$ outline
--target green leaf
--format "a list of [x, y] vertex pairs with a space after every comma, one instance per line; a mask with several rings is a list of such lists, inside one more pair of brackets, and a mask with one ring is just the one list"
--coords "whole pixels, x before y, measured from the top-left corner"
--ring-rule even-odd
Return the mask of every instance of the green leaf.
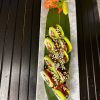
[[[49, 27], [53, 26], [57, 24], [61, 25], [62, 29], [64, 30], [65, 36], [69, 38], [70, 40], [70, 28], [69, 19], [68, 15], [64, 15], [62, 11], [59, 15], [57, 12], [58, 12], [58, 9], [50, 9], [48, 13], [46, 25], [46, 28], [45, 37], [49, 35], [48, 34]], [[58, 100], [56, 96], [54, 94], [51, 88], [45, 83], [44, 82], [46, 91], [48, 98], [48, 100]], [[65, 64], [65, 66], [68, 70], [69, 68], [69, 63]], [[45, 55], [48, 54], [48, 51], [45, 47]], [[70, 58], [70, 55], [69, 56]]]
[[53, 91], [52, 92], [52, 88], [50, 87], [45, 83], [44, 82], [46, 91], [48, 98], [48, 100], [58, 100]]
[[68, 15], [64, 15], [62, 11], [59, 15], [58, 13], [58, 9], [50, 9], [48, 13], [46, 25], [46, 35], [48, 35], [48, 31], [49, 27], [55, 25], [56, 24], [60, 24], [64, 31], [66, 37], [67, 36], [69, 39], [70, 37], [70, 28]]

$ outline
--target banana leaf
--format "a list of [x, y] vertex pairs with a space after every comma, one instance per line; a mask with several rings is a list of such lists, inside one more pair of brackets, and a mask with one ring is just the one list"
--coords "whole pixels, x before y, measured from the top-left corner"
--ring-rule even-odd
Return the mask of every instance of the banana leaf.
[[[50, 9], [48, 13], [46, 24], [45, 38], [46, 37], [48, 36], [48, 31], [50, 26], [55, 26], [53, 25], [59, 24], [62, 28], [64, 30], [65, 36], [69, 38], [70, 40], [70, 28], [69, 19], [68, 15], [64, 15], [63, 12], [59, 14], [57, 13], [57, 9]], [[54, 94], [52, 90], [52, 88], [51, 88], [45, 83], [44, 82], [46, 91], [48, 98], [48, 100], [58, 100], [56, 96]], [[69, 68], [69, 63], [65, 64], [65, 66], [68, 70]], [[48, 52], [46, 48], [45, 49], [45, 55], [49, 53]], [[70, 58], [70, 55], [69, 56]]]

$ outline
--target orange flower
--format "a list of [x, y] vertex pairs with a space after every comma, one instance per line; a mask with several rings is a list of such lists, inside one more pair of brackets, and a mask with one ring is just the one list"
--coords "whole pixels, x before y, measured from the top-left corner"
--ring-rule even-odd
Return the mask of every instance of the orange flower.
[[48, 8], [57, 8], [58, 7], [57, 2], [58, 4], [59, 0], [46, 0], [45, 3], [45, 7]]
[[68, 13], [68, 6], [66, 2], [64, 1], [66, 0], [45, 0], [45, 5], [44, 3], [46, 9], [47, 8], [48, 9], [53, 8], [57, 8], [58, 10], [58, 14], [60, 14], [63, 10], [63, 12], [66, 16]]

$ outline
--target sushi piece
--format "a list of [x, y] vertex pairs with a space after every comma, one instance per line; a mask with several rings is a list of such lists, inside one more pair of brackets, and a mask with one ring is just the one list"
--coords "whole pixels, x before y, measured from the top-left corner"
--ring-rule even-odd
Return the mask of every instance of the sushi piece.
[[47, 67], [45, 68], [48, 69], [52, 72], [54, 73], [54, 74], [57, 78], [58, 79], [59, 79], [62, 84], [64, 82], [68, 79], [69, 75], [69, 74], [65, 67], [61, 65], [61, 64], [56, 62], [55, 64], [50, 57], [46, 56], [45, 55], [45, 59], [44, 57]]
[[59, 40], [54, 41], [50, 38], [48, 36], [46, 39], [45, 37], [44, 43], [48, 51], [52, 53], [59, 52], [61, 47], [60, 42], [57, 41]]
[[49, 54], [49, 56], [55, 63], [59, 62], [60, 64], [64, 64], [68, 62], [69, 61], [69, 57], [67, 53], [64, 51], [65, 52], [57, 53], [51, 54], [53, 53]]
[[47, 38], [45, 38], [44, 43], [48, 51], [53, 52], [55, 48], [55, 46], [52, 40], [53, 39]]
[[65, 51], [68, 53], [72, 51], [72, 45], [68, 38], [64, 36], [63, 39], [58, 39], [57, 41], [57, 39], [53, 41], [51, 38], [45, 38], [45, 39], [44, 43], [48, 51], [52, 53], [57, 53], [55, 52], [61, 53]]
[[64, 36], [64, 32], [61, 26], [57, 24], [58, 25], [53, 26], [49, 28], [49, 36], [53, 39], [57, 39], [65, 37]]
[[56, 69], [55, 64], [52, 59], [48, 56], [46, 56], [44, 57], [45, 65], [47, 65], [47, 68], [54, 72], [55, 73], [56, 73]]
[[70, 93], [70, 91], [67, 87], [67, 86], [64, 85], [66, 84], [59, 84], [59, 85], [53, 88], [54, 94], [57, 96], [58, 100], [66, 100], [68, 97]]
[[51, 66], [49, 67], [55, 66], [55, 65], [52, 59], [51, 59], [47, 54], [44, 58], [45, 63], [49, 66]]
[[50, 71], [54, 73], [54, 74], [57, 78], [58, 80], [59, 78], [59, 74], [58, 76], [57, 70], [55, 66], [55, 64], [52, 59], [48, 56], [45, 56], [44, 59], [45, 62], [47, 67], [46, 68], [50, 70]]
[[59, 41], [62, 49], [63, 48], [67, 53], [68, 51], [68, 53], [72, 51], [72, 45], [68, 38], [64, 36], [64, 38], [60, 40]]
[[60, 82], [63, 83], [69, 78], [69, 74], [65, 67], [59, 67], [57, 70], [58, 75], [59, 73], [60, 78]]
[[61, 62], [61, 64], [64, 64], [68, 62], [69, 60], [69, 56], [68, 55], [65, 51], [59, 54], [59, 62]]
[[44, 80], [48, 85], [49, 87], [53, 87], [58, 85], [59, 81], [52, 71], [48, 70], [50, 69], [45, 69], [45, 70], [41, 72], [41, 75]]

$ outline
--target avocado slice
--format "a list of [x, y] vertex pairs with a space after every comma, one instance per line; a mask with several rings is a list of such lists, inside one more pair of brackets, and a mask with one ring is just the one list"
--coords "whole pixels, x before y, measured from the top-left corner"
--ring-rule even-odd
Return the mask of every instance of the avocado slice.
[[53, 88], [54, 93], [57, 97], [59, 100], [66, 100], [70, 93], [70, 90], [64, 85], [66, 84], [59, 84], [58, 86]]
[[59, 38], [59, 35], [54, 27], [50, 27], [49, 30], [49, 35], [52, 39]]
[[57, 24], [56, 27], [58, 27], [61, 33], [62, 37], [64, 36], [64, 32], [61, 26]]
[[[57, 96], [58, 100], [67, 100], [66, 96], [64, 96], [64, 95], [61, 91], [54, 88], [53, 87], [54, 94]], [[69, 92], [69, 91], [70, 90], [66, 91]]]
[[49, 36], [53, 39], [58, 39], [64, 37], [64, 32], [61, 26], [57, 24], [58, 25], [53, 26], [55, 27], [50, 27], [49, 30]]
[[58, 100], [66, 100], [66, 98], [62, 92], [56, 89], [53, 89], [55, 95], [57, 96]]
[[50, 65], [52, 67], [55, 65], [51, 58], [47, 55], [44, 57], [44, 59], [46, 62], [47, 64], [48, 62], [48, 67]]
[[68, 46], [68, 52], [67, 50], [68, 53], [72, 51], [72, 45], [68, 38], [66, 37], [64, 37], [64, 39]]
[[[60, 44], [63, 49], [68, 53], [72, 51], [72, 45], [68, 38], [64, 36], [64, 38], [60, 40], [59, 41]], [[66, 45], [62, 42], [65, 41]]]
[[64, 53], [64, 54], [66, 58], [66, 64], [69, 60], [69, 57], [67, 53], [66, 52], [65, 50]]
[[56, 76], [58, 80], [59, 78], [59, 76], [56, 69], [55, 64], [50, 57], [46, 55], [44, 58], [44, 59], [47, 64], [49, 70], [51, 70]]
[[48, 51], [53, 52], [55, 48], [53, 41], [49, 38], [45, 38], [44, 43], [46, 47], [48, 50]]
[[53, 81], [52, 81], [50, 76], [48, 75], [49, 74], [44, 71], [41, 71], [41, 75], [43, 79], [48, 85], [49, 87], [53, 87], [54, 85]]

